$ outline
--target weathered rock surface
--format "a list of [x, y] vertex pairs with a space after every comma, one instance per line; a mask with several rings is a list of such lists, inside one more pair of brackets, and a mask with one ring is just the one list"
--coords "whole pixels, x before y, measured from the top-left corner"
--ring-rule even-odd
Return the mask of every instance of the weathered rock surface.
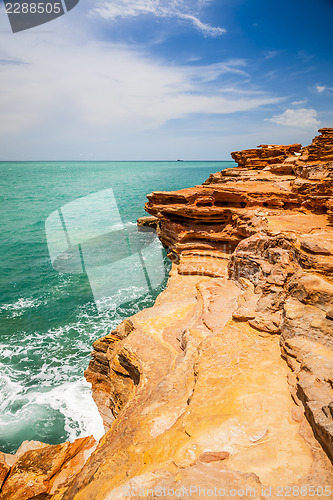
[[294, 144], [286, 146], [274, 145], [261, 145], [256, 149], [232, 152], [230, 156], [235, 160], [239, 167], [244, 167], [248, 169], [261, 169], [267, 165], [280, 164], [288, 157], [296, 153], [299, 153], [302, 147], [301, 144]]
[[323, 128], [319, 129], [320, 135], [314, 138], [311, 145], [303, 148], [302, 153], [300, 160], [305, 162], [310, 161], [322, 162], [333, 161], [333, 146], [332, 142], [333, 134], [333, 128]]
[[152, 216], [144, 216], [146, 217], [141, 217], [137, 219], [137, 226], [139, 230], [145, 230], [145, 228], [148, 228], [157, 229], [158, 220], [156, 217]]
[[73, 443], [68, 442], [57, 445], [48, 445], [44, 443], [32, 441], [24, 441], [14, 456], [1, 453], [0, 458], [1, 500], [23, 500], [32, 498], [45, 499], [52, 498], [53, 494], [57, 492], [58, 488], [63, 488], [71, 479], [77, 473], [81, 470], [84, 464], [96, 447], [97, 443], [91, 435], [90, 437], [78, 439]]
[[[227, 278], [227, 261], [223, 261], [225, 276], [221, 278], [180, 274], [178, 265], [174, 265], [167, 290], [160, 295], [155, 306], [132, 317], [130, 330], [124, 322], [112, 335], [119, 337], [116, 347], [112, 344], [108, 355], [111, 384], [127, 374], [119, 372], [119, 359], [122, 367], [135, 365], [140, 375], [138, 383], [127, 388], [122, 405], [117, 408], [117, 417], [89, 462], [68, 488], [58, 498], [97, 499], [140, 498], [140, 492], [154, 491], [157, 499], [161, 488], [165, 488], [167, 498], [171, 498], [171, 492], [181, 488], [199, 487], [203, 490], [251, 490], [256, 492], [256, 498], [263, 498], [262, 488], [293, 485], [332, 484], [333, 478], [331, 464], [313, 436], [299, 399], [293, 399], [290, 392], [292, 372], [280, 355], [279, 336], [257, 330], [244, 321], [236, 321], [231, 317], [245, 296], [253, 293], [251, 282], [243, 280], [242, 286]], [[199, 490], [195, 490], [191, 498], [200, 498]]]
[[[309, 499], [333, 495], [333, 269], [333, 129], [323, 129], [310, 146], [265, 146], [232, 154], [240, 166], [213, 174], [203, 185], [175, 192], [155, 192], [149, 195], [146, 210], [158, 220], [157, 232], [174, 263], [166, 290], [157, 298], [154, 307], [141, 311], [95, 342], [91, 362], [85, 374], [92, 387], [107, 432], [81, 470], [69, 478], [63, 465], [69, 449], [49, 447], [47, 472], [36, 459], [48, 448], [37, 449], [30, 465], [9, 464], [7, 456], [0, 456], [0, 478], [4, 478], [3, 495], [16, 485], [22, 496], [12, 498], [51, 498], [55, 500], [108, 500], [149, 498], [201, 498], [205, 496], [265, 499], [298, 496]], [[32, 486], [28, 497], [27, 477], [31, 477]]]

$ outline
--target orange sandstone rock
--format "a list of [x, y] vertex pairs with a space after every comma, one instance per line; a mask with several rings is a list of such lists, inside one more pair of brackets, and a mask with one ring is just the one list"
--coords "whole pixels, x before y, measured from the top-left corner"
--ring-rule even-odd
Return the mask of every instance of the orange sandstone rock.
[[239, 167], [244, 167], [248, 169], [253, 169], [262, 168], [268, 165], [278, 164], [283, 162], [288, 157], [296, 153], [299, 153], [302, 147], [301, 144], [293, 144], [288, 146], [270, 145], [262, 145], [258, 146], [258, 149], [253, 149], [234, 152], [231, 153], [232, 158], [237, 162]]
[[4, 478], [2, 498], [49, 498], [55, 500], [109, 500], [176, 497], [191, 489], [191, 498], [201, 499], [204, 491], [223, 491], [225, 497], [244, 498], [246, 491], [258, 499], [281, 499], [281, 492], [302, 490], [302, 497], [308, 499], [321, 495], [320, 487], [333, 488], [333, 322], [333, 214], [332, 173], [333, 129], [322, 129], [310, 146], [261, 146], [257, 149], [233, 153], [240, 166], [213, 174], [203, 185], [174, 192], [155, 192], [149, 195], [146, 209], [154, 218], [158, 234], [174, 263], [166, 290], [158, 297], [154, 306], [140, 312], [94, 343], [91, 363], [85, 373], [107, 430], [93, 454], [83, 467], [79, 450], [90, 444], [46, 446], [24, 453], [11, 466], [6, 456], [0, 456], [0, 477]]
[[63, 486], [81, 469], [88, 458], [95, 449], [97, 444], [93, 437], [78, 439], [73, 443], [67, 442], [63, 444], [55, 445], [48, 445], [43, 443], [31, 441], [32, 442], [25, 441], [14, 456], [5, 455], [4, 459], [7, 466], [6, 476], [3, 480], [0, 496], [1, 500], [26, 500], [32, 498], [51, 498], [58, 488]]
[[314, 142], [318, 161], [304, 159], [307, 151], [298, 145], [263, 147], [233, 154], [240, 166], [211, 175], [203, 185], [174, 192], [155, 192], [149, 195], [145, 210], [158, 219], [157, 232], [174, 263], [167, 289], [158, 298], [154, 307], [140, 312], [94, 345], [93, 359], [85, 375], [93, 385], [94, 395], [108, 431], [91, 460], [75, 478], [59, 499], [107, 499], [140, 498], [139, 492], [151, 491], [154, 499], [154, 488], [186, 488], [194, 484], [206, 489], [219, 486], [225, 490], [253, 488], [257, 498], [264, 498], [262, 493], [273, 487], [271, 498], [278, 498], [276, 486], [304, 486], [304, 498], [312, 498], [312, 485], [333, 485], [332, 464], [332, 338], [333, 235], [330, 220], [333, 212], [332, 191], [332, 165], [321, 157], [321, 151], [329, 152], [332, 135], [326, 130]]
[[315, 137], [313, 140], [311, 145], [306, 147], [302, 150], [302, 154], [300, 160], [305, 162], [310, 161], [317, 161], [322, 162], [333, 161], [333, 128], [323, 128], [318, 131], [322, 134]]

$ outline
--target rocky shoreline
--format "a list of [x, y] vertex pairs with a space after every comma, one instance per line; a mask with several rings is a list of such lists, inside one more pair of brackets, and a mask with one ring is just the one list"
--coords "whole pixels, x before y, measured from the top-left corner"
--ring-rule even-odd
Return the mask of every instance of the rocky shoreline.
[[94, 343], [91, 363], [85, 374], [93, 389], [93, 395], [107, 431], [98, 444], [91, 437], [55, 446], [25, 442], [15, 456], [0, 454], [1, 499], [78, 499], [115, 500], [148, 497], [181, 498], [191, 491], [191, 499], [205, 496], [246, 497], [246, 491], [254, 491], [257, 499], [300, 495], [306, 499], [333, 496], [333, 129], [325, 127], [307, 148], [297, 144], [285, 146], [267, 145], [231, 154], [239, 166], [215, 173], [202, 185], [173, 192], [154, 192], [147, 196], [146, 210], [151, 216], [147, 222], [150, 227], [156, 226], [158, 235], [173, 263], [167, 288], [157, 299], [153, 307], [140, 312]]

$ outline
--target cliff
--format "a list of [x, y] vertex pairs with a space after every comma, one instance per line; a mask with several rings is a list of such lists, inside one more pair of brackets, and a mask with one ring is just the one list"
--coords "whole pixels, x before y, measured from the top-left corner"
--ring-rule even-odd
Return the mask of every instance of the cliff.
[[[10, 465], [8, 457], [2, 457], [4, 481], [1, 498], [102, 500], [135, 499], [149, 495], [153, 498], [220, 496], [239, 498], [250, 496], [258, 499], [300, 495], [306, 499], [332, 495], [333, 472], [333, 129], [325, 128], [309, 147], [266, 145], [232, 154], [239, 166], [213, 174], [203, 185], [174, 192], [154, 192], [148, 196], [146, 211], [155, 218], [148, 223], [157, 225], [157, 232], [173, 263], [167, 288], [157, 299], [155, 305], [134, 315], [95, 343], [91, 362], [86, 372], [107, 431], [86, 463], [72, 470], [64, 468], [76, 454], [74, 450], [49, 471], [40, 472], [42, 459], [36, 450], [23, 455], [25, 465]], [[13, 493], [15, 484], [28, 484], [34, 480], [41, 487], [21, 489], [20, 497]], [[62, 471], [61, 477], [53, 481], [53, 477]]]

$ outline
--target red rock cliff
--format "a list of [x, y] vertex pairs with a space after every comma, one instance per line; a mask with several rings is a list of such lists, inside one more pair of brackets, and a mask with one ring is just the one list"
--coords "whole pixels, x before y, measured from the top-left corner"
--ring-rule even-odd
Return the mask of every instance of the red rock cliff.
[[[329, 496], [333, 485], [333, 198], [333, 129], [323, 129], [310, 146], [265, 146], [232, 154], [240, 165], [211, 175], [203, 185], [174, 192], [155, 192], [149, 195], [146, 210], [158, 219], [158, 235], [174, 262], [167, 288], [158, 298], [154, 306], [138, 313], [94, 344], [93, 358], [86, 374], [108, 431], [81, 470], [64, 480], [57, 480], [50, 488], [31, 490], [30, 498], [24, 493], [21, 498], [95, 500], [137, 499], [143, 496], [170, 498], [191, 491], [191, 497], [196, 499], [215, 490], [233, 498], [244, 498], [244, 491], [251, 491], [257, 499], [278, 498], [293, 491], [308, 499]], [[28, 482], [27, 465], [19, 478], [19, 467], [5, 469], [3, 492], [12, 491], [16, 481]], [[44, 482], [45, 476], [37, 471], [36, 475]]]

